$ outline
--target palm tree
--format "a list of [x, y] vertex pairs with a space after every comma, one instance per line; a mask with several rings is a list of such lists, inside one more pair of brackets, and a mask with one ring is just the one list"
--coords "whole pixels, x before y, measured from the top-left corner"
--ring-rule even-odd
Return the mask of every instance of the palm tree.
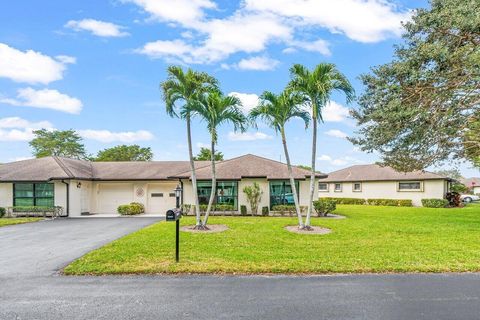
[[312, 118], [313, 126], [311, 169], [310, 194], [307, 215], [305, 223], [305, 228], [310, 231], [310, 219], [312, 211], [313, 199], [315, 187], [315, 168], [316, 152], [317, 130], [317, 122], [323, 122], [322, 113], [322, 109], [330, 100], [332, 92], [338, 91], [345, 94], [347, 103], [353, 101], [355, 94], [354, 89], [346, 77], [338, 70], [334, 64], [328, 63], [320, 63], [311, 71], [301, 64], [296, 64], [290, 69], [291, 77], [291, 81], [289, 87], [296, 92], [303, 95], [307, 100], [307, 104], [309, 105]]
[[[217, 87], [217, 80], [213, 77], [203, 72], [199, 72], [189, 69], [185, 72], [180, 66], [169, 66], [167, 70], [167, 79], [159, 85], [163, 94], [163, 98], [166, 104], [166, 111], [172, 117], [180, 117], [186, 121], [189, 156], [193, 192], [195, 204], [196, 222], [196, 226], [201, 226], [201, 221], [199, 203], [197, 189], [197, 184], [193, 157], [191, 133], [191, 120], [192, 114], [188, 111], [193, 105], [197, 104], [202, 94]], [[178, 102], [182, 105], [177, 105]]]
[[302, 95], [294, 93], [287, 89], [280, 94], [279, 95], [266, 91], [260, 96], [260, 104], [250, 111], [250, 118], [254, 121], [259, 118], [266, 122], [273, 129], [281, 134], [282, 142], [287, 163], [288, 171], [299, 225], [300, 229], [304, 227], [299, 204], [295, 181], [293, 175], [286, 139], [285, 128], [286, 123], [293, 118], [301, 118], [305, 123], [305, 128], [307, 128], [310, 120], [309, 112], [301, 108], [305, 100]]
[[237, 97], [229, 96], [225, 96], [218, 90], [211, 90], [211, 91], [203, 94], [197, 104], [192, 104], [190, 108], [184, 111], [184, 113], [194, 113], [198, 115], [206, 122], [211, 138], [211, 156], [212, 186], [209, 200], [205, 216], [200, 229], [209, 230], [206, 226], [211, 209], [215, 198], [216, 190], [215, 148], [215, 146], [218, 140], [217, 128], [224, 123], [231, 123], [234, 127], [235, 131], [239, 130], [243, 132], [246, 130], [247, 119], [240, 109], [241, 102]]

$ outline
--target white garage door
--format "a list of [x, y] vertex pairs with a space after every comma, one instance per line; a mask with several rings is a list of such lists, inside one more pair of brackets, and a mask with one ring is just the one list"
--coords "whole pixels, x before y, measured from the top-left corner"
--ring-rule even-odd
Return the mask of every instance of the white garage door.
[[128, 204], [133, 201], [133, 184], [118, 183], [120, 184], [103, 184], [99, 185], [98, 196], [98, 213], [117, 213], [117, 209], [119, 205]]
[[176, 203], [174, 195], [174, 190], [177, 184], [167, 183], [162, 184], [152, 184], [148, 185], [148, 200], [147, 213], [156, 214], [165, 214], [167, 210], [171, 209], [175, 207]]

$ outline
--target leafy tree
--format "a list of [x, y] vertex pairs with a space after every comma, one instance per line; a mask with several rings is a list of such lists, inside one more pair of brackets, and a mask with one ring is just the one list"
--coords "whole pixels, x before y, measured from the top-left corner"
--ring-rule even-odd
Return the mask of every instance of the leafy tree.
[[166, 106], [167, 113], [172, 117], [180, 117], [185, 120], [187, 131], [187, 139], [191, 172], [192, 176], [192, 187], [195, 204], [196, 222], [197, 227], [201, 226], [200, 209], [197, 190], [197, 183], [195, 171], [192, 147], [191, 130], [191, 119], [193, 115], [190, 111], [192, 106], [197, 105], [202, 94], [211, 90], [217, 87], [217, 80], [206, 73], [202, 72], [198, 72], [191, 69], [184, 71], [180, 66], [169, 66], [167, 70], [167, 79], [160, 84]]
[[151, 161], [153, 157], [152, 151], [150, 147], [143, 148], [138, 145], [120, 145], [102, 150], [97, 153], [97, 157], [92, 160], [96, 161]]
[[58, 156], [77, 159], [84, 159], [88, 158], [85, 148], [82, 142], [82, 138], [73, 130], [57, 131], [49, 131], [45, 129], [41, 129], [33, 131], [35, 138], [28, 143], [33, 149], [33, 154], [36, 158], [40, 158], [50, 156]]
[[311, 112], [313, 129], [312, 140], [311, 176], [309, 201], [305, 225], [305, 229], [310, 230], [310, 221], [312, 210], [315, 185], [315, 171], [316, 153], [317, 131], [317, 124], [322, 121], [322, 109], [330, 100], [333, 92], [339, 92], [345, 94], [347, 103], [351, 102], [354, 98], [354, 90], [347, 78], [338, 70], [334, 64], [328, 63], [321, 63], [315, 67], [312, 71], [308, 70], [304, 65], [296, 64], [290, 69], [292, 79], [289, 85], [294, 91], [303, 95], [306, 99]]
[[211, 137], [211, 146], [210, 155], [212, 175], [212, 186], [209, 200], [204, 219], [201, 226], [197, 226], [197, 229], [208, 229], [206, 226], [216, 193], [216, 182], [215, 155], [215, 146], [218, 140], [217, 128], [222, 124], [229, 123], [233, 125], [235, 131], [240, 129], [243, 133], [246, 129], [247, 119], [240, 109], [241, 102], [237, 97], [231, 96], [225, 96], [218, 90], [212, 90], [209, 92], [202, 94], [198, 102], [199, 103], [192, 104], [186, 109], [182, 111], [183, 114], [194, 113], [199, 116], [205, 121]]
[[277, 95], [267, 91], [262, 94], [260, 98], [260, 105], [251, 110], [250, 116], [253, 121], [261, 119], [277, 132], [281, 135], [284, 152], [287, 164], [290, 181], [299, 225], [300, 228], [304, 228], [304, 225], [299, 204], [298, 197], [289, 154], [286, 139], [285, 126], [287, 122], [294, 118], [301, 118], [305, 123], [305, 128], [307, 128], [310, 120], [309, 112], [301, 108], [306, 99], [302, 95], [293, 93], [289, 90], [285, 90], [281, 94]]
[[[211, 160], [211, 150], [207, 148], [201, 147], [200, 152], [194, 158], [195, 161], [207, 161]], [[222, 161], [224, 160], [224, 156], [222, 152], [218, 151], [216, 151], [215, 154], [215, 161]]]
[[257, 182], [255, 182], [250, 186], [246, 186], [242, 189], [245, 194], [248, 202], [250, 204], [252, 215], [256, 215], [258, 212], [258, 208], [263, 192]]
[[372, 73], [361, 76], [366, 89], [359, 100], [360, 108], [352, 113], [361, 128], [351, 141], [360, 146], [363, 151], [376, 151], [381, 154], [383, 162], [401, 171], [408, 171], [421, 169], [455, 159], [466, 159], [480, 167], [480, 14], [480, 2], [476, 0], [431, 0], [429, 9], [417, 9], [410, 22], [405, 23], [404, 44], [396, 48], [394, 58], [392, 62], [373, 68]]
[[447, 170], [439, 170], [435, 171], [435, 173], [443, 176], [457, 180], [459, 180], [463, 177], [458, 169], [449, 169]]

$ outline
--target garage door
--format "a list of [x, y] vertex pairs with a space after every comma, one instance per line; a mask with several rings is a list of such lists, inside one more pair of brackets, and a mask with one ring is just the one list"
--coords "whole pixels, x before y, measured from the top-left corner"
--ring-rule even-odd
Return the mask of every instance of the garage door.
[[152, 184], [148, 185], [148, 198], [147, 213], [156, 214], [165, 214], [167, 210], [174, 208], [176, 203], [174, 194], [173, 190], [174, 190], [177, 184], [166, 183], [162, 184]]
[[133, 184], [125, 184], [103, 184], [99, 185], [98, 196], [98, 213], [117, 213], [117, 209], [119, 205], [128, 204], [133, 201]]

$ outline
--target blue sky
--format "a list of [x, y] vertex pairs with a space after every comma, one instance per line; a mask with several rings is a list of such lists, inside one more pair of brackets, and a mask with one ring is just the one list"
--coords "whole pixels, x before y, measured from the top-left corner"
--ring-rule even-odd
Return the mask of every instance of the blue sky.
[[[257, 96], [265, 90], [280, 92], [289, 80], [289, 67], [295, 62], [311, 67], [320, 62], [333, 62], [351, 81], [359, 95], [363, 90], [358, 77], [372, 66], [387, 62], [392, 58], [393, 45], [400, 42], [401, 21], [407, 19], [411, 9], [428, 4], [424, 1], [350, 0], [337, 1], [321, 0], [248, 0], [241, 1], [189, 0], [133, 0], [33, 1], [18, 0], [0, 2], [0, 151], [0, 163], [32, 156], [28, 144], [33, 129], [44, 127], [63, 130], [73, 128], [81, 134], [90, 153], [119, 144], [136, 144], [152, 147], [156, 160], [187, 159], [184, 122], [166, 116], [158, 85], [166, 77], [165, 69], [170, 64], [179, 64], [207, 72], [219, 79], [223, 91], [227, 94], [237, 94], [244, 102], [245, 111], [255, 104]], [[325, 123], [320, 126], [317, 165], [320, 170], [328, 172], [355, 164], [377, 161], [377, 155], [361, 153], [343, 137], [355, 132], [355, 124], [347, 115], [347, 107], [342, 95], [335, 95], [331, 104], [325, 111]], [[260, 124], [258, 130], [250, 130], [245, 134], [234, 133], [229, 125], [220, 128], [219, 149], [229, 158], [250, 152], [274, 159], [283, 159], [281, 144], [274, 132]], [[286, 129], [293, 163], [309, 164], [311, 131], [305, 131], [300, 121], [292, 121]], [[196, 120], [193, 127], [194, 150], [210, 142], [204, 123]], [[460, 168], [466, 176], [477, 175], [478, 171], [470, 168], [468, 164], [461, 164]]]

